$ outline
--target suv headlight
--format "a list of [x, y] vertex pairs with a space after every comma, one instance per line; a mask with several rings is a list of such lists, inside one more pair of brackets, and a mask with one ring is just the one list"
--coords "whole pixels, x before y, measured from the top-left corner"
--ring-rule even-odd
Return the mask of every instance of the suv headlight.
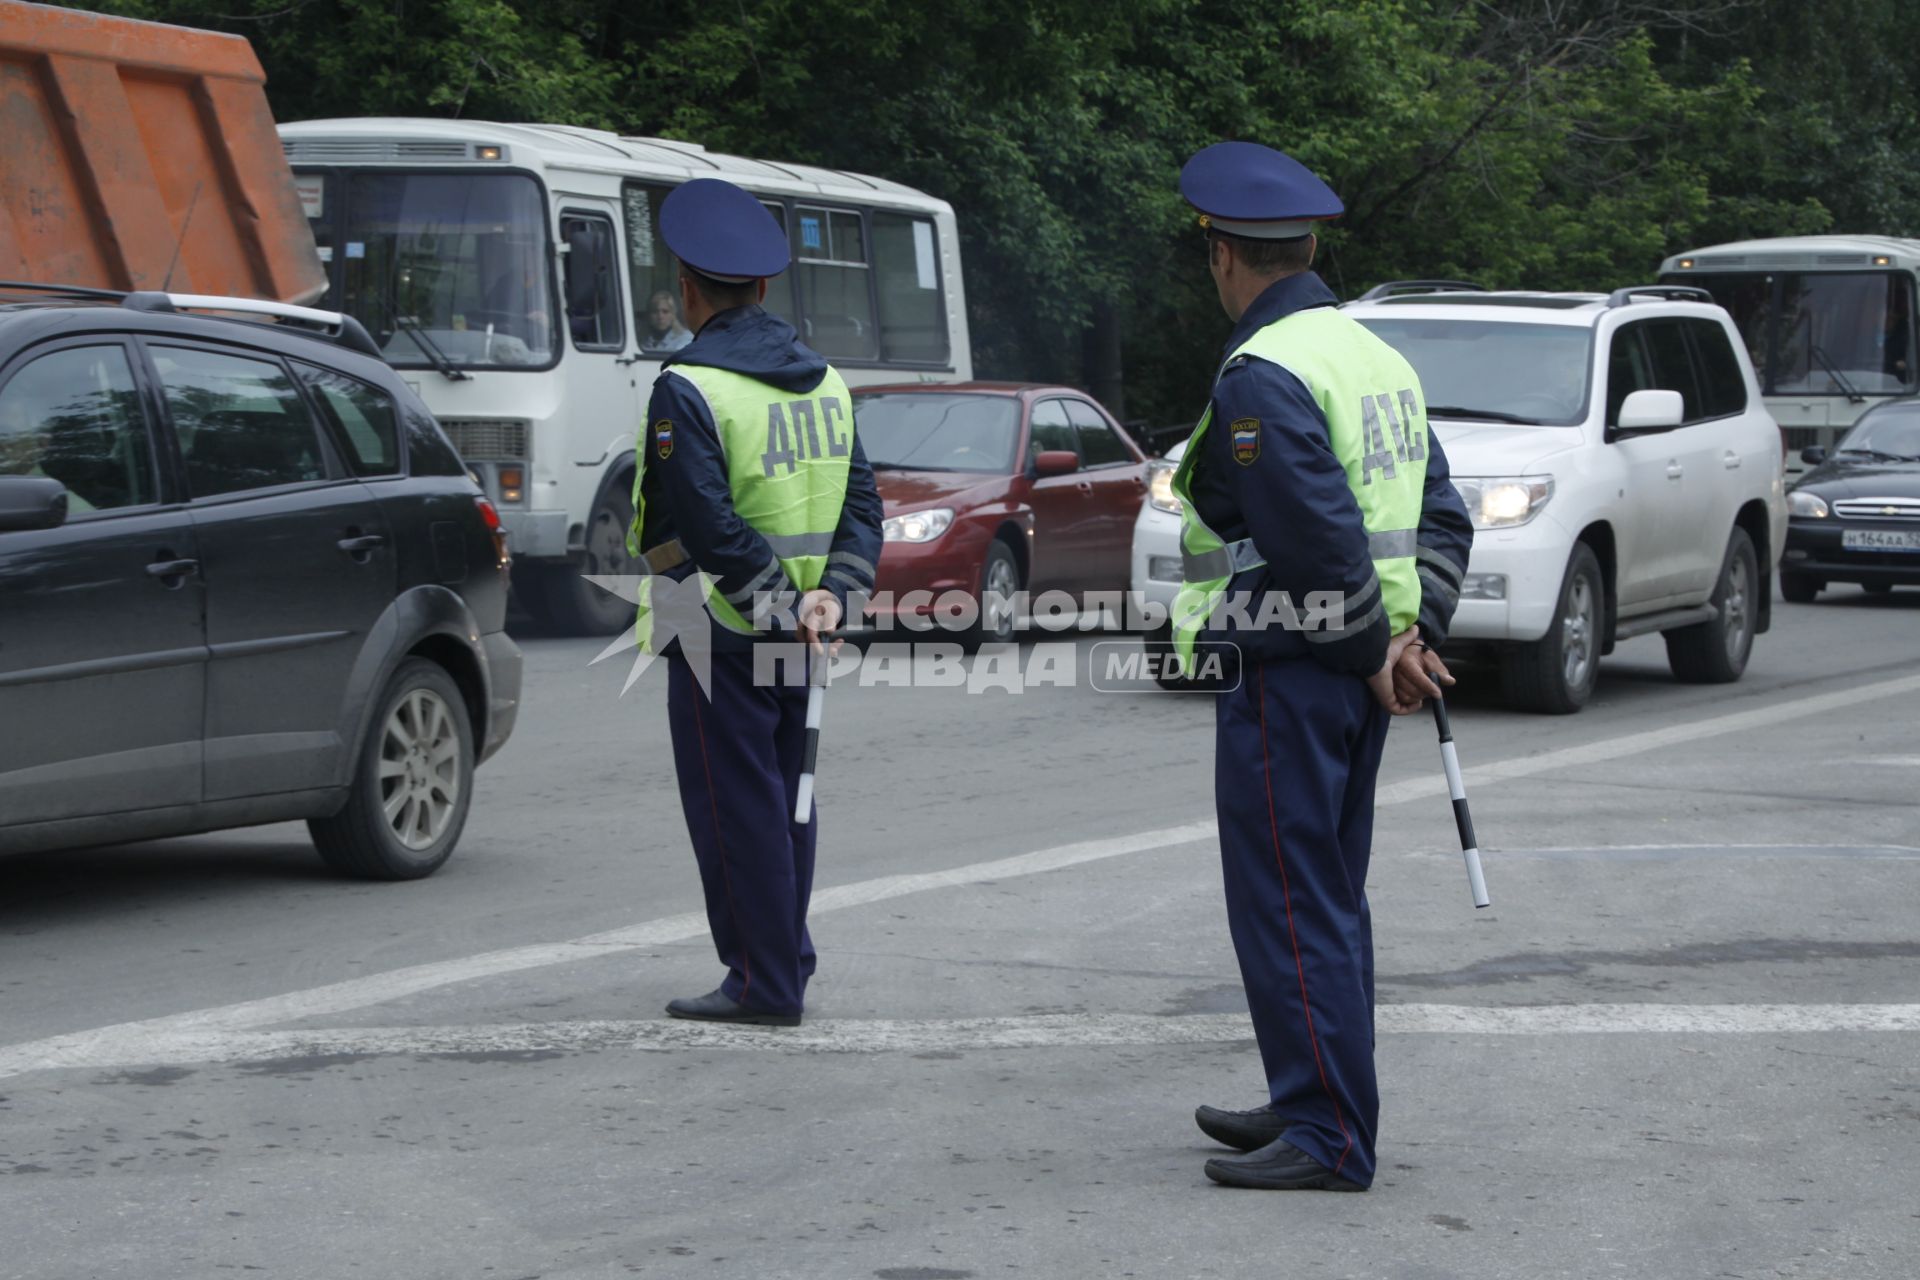
[[1183, 503], [1173, 490], [1173, 478], [1178, 468], [1177, 464], [1162, 459], [1148, 462], [1148, 500], [1155, 509], [1179, 516], [1183, 511]]
[[1787, 493], [1787, 505], [1790, 516], [1817, 518], [1825, 518], [1831, 515], [1829, 504], [1823, 499], [1815, 494], [1797, 491]]
[[1507, 528], [1525, 525], [1547, 504], [1553, 492], [1555, 482], [1549, 477], [1454, 477], [1453, 482], [1463, 499], [1475, 529]]
[[955, 513], [950, 509], [927, 509], [894, 516], [883, 520], [883, 539], [889, 542], [925, 543], [938, 538], [950, 527]]

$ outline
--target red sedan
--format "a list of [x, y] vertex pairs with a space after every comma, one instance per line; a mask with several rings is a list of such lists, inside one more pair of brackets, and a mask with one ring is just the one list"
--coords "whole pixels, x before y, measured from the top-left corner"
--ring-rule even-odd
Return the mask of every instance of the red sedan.
[[1068, 592], [1078, 600], [1090, 592], [1123, 592], [1129, 587], [1131, 534], [1146, 491], [1146, 456], [1096, 401], [1068, 387], [972, 381], [959, 384], [905, 384], [859, 388], [855, 395], [857, 429], [885, 506], [885, 542], [878, 572], [875, 612], [935, 616], [935, 601], [957, 591], [979, 603], [977, 621], [965, 638], [974, 642], [1010, 640], [1015, 618], [996, 603], [1020, 592]]

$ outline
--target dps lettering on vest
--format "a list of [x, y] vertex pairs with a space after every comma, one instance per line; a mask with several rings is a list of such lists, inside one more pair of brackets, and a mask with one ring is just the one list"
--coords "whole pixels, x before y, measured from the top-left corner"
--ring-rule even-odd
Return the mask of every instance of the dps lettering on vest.
[[[1285, 368], [1305, 385], [1327, 419], [1331, 449], [1340, 461], [1363, 518], [1379, 586], [1378, 596], [1348, 601], [1344, 628], [1363, 626], [1384, 608], [1395, 635], [1409, 628], [1419, 615], [1421, 593], [1415, 560], [1426, 470], [1428, 424], [1415, 373], [1403, 358], [1335, 308], [1319, 307], [1295, 312], [1259, 330], [1231, 355], [1221, 371], [1243, 358], [1265, 360]], [[1232, 577], [1266, 563], [1248, 538], [1228, 545], [1200, 519], [1189, 483], [1213, 414], [1210, 402], [1191, 438], [1171, 486], [1183, 502], [1182, 541], [1184, 580], [1171, 610], [1176, 651], [1191, 665], [1194, 644], [1223, 600]], [[1259, 454], [1259, 420], [1242, 418], [1231, 423], [1234, 460], [1248, 466]]]
[[[743, 635], [756, 630], [741, 610], [752, 606], [754, 596], [792, 588], [805, 593], [820, 584], [844, 506], [853, 440], [852, 399], [839, 372], [829, 367], [819, 385], [807, 393], [787, 392], [745, 375], [707, 366], [675, 365], [669, 373], [691, 383], [710, 408], [726, 461], [729, 485], [736, 513], [768, 542], [775, 558], [763, 574], [731, 597], [720, 595], [717, 583], [707, 580], [707, 608], [723, 627]], [[653, 652], [649, 581], [641, 582], [635, 636], [643, 652]], [[646, 460], [643, 456], [633, 484], [634, 519], [628, 538], [629, 549], [637, 556], [644, 513], [641, 483]], [[671, 424], [655, 424], [656, 454], [664, 462], [671, 454]]]

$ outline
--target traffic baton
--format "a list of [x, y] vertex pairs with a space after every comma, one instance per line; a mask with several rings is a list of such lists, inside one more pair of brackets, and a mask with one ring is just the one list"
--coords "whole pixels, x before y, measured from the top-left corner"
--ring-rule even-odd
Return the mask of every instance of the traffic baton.
[[[831, 651], [818, 655], [819, 661], [815, 662], [815, 655], [808, 654], [808, 676], [809, 690], [805, 721], [805, 744], [794, 815], [795, 824], [805, 826], [812, 820], [816, 760], [826, 681], [830, 673], [832, 656]], [[830, 633], [822, 639], [829, 647], [834, 636]]]
[[1490, 902], [1485, 883], [1476, 839], [1448, 715], [1442, 696], [1435, 696], [1430, 700], [1438, 734], [1440, 748], [1475, 908], [1489, 907]]

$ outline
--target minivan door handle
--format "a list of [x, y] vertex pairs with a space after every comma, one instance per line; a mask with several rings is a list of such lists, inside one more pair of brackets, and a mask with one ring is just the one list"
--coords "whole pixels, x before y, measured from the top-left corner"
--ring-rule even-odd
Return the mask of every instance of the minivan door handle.
[[178, 588], [187, 575], [197, 572], [200, 562], [196, 559], [179, 559], [171, 558], [171, 552], [163, 551], [159, 554], [165, 558], [157, 559], [146, 567], [147, 574], [161, 581], [162, 585], [169, 589]]
[[1680, 479], [1683, 474], [1683, 468], [1681, 464], [1676, 461], [1670, 461], [1666, 468], [1666, 476], [1671, 479]]
[[1742, 460], [1739, 454], [1729, 449], [1723, 455], [1723, 464], [1728, 469], [1738, 469], [1742, 464]]
[[351, 536], [340, 539], [336, 544], [339, 549], [359, 560], [363, 560], [369, 552], [386, 544], [387, 540], [384, 535], [372, 534], [371, 535]]

